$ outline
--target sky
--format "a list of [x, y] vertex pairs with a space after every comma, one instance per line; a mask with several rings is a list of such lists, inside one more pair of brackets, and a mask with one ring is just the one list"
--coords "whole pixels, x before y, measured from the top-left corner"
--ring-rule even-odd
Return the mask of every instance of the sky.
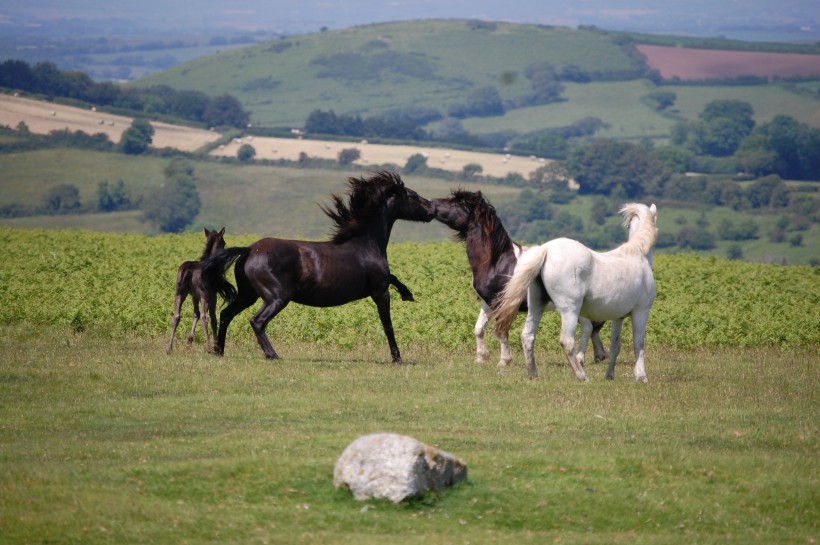
[[609, 30], [624, 30], [679, 34], [735, 37], [731, 33], [794, 31], [801, 28], [806, 41], [816, 41], [820, 35], [820, 0], [510, 0], [506, 1], [490, 0], [169, 0], [0, 0], [0, 26], [24, 18], [30, 21], [64, 19], [102, 20], [109, 18], [126, 19], [147, 27], [208, 28], [224, 27], [297, 33], [390, 21], [438, 18], [476, 19], [566, 26], [593, 25]]

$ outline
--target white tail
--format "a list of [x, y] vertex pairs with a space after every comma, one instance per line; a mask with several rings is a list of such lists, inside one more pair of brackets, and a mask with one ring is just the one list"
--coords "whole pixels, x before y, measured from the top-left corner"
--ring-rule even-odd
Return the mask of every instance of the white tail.
[[527, 291], [531, 283], [540, 272], [546, 257], [547, 249], [546, 244], [529, 249], [520, 256], [512, 276], [504, 289], [499, 295], [493, 308], [493, 314], [496, 321], [496, 336], [507, 337], [510, 326], [527, 295]]

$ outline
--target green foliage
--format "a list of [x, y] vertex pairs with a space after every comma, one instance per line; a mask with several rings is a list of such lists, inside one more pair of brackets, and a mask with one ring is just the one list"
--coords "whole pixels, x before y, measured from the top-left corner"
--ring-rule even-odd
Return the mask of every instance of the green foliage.
[[254, 147], [249, 144], [244, 144], [237, 150], [237, 157], [240, 161], [245, 162], [251, 161], [256, 155], [256, 151]]
[[338, 154], [338, 160], [339, 164], [345, 166], [353, 164], [357, 160], [361, 157], [361, 151], [357, 148], [346, 148], [341, 150]]
[[194, 175], [192, 166], [184, 161], [172, 161], [166, 169], [166, 178], [161, 187], [147, 198], [143, 207], [143, 215], [144, 219], [156, 225], [160, 231], [168, 233], [180, 232], [192, 223], [200, 210], [201, 202]]
[[634, 198], [653, 191], [660, 186], [667, 175], [662, 163], [649, 150], [631, 143], [612, 140], [600, 140], [572, 151], [567, 161], [567, 167], [570, 174], [579, 184], [581, 194], [600, 194], [624, 198]]
[[151, 145], [154, 133], [154, 129], [148, 121], [140, 118], [135, 118], [130, 127], [123, 132], [120, 143], [120, 147], [125, 154], [133, 155], [137, 155], [145, 153]]
[[131, 197], [125, 190], [125, 185], [123, 180], [119, 180], [110, 185], [106, 180], [99, 183], [97, 191], [97, 209], [101, 211], [108, 212], [131, 209], [134, 204]]
[[78, 210], [81, 206], [79, 190], [74, 185], [68, 184], [59, 184], [48, 191], [43, 199], [43, 208], [46, 213], [54, 214], [72, 212]]
[[224, 94], [215, 97], [209, 101], [202, 114], [202, 118], [204, 122], [211, 126], [218, 127], [229, 127], [242, 128], [246, 127], [249, 121], [250, 117], [249, 113], [244, 110], [238, 99], [229, 94]]

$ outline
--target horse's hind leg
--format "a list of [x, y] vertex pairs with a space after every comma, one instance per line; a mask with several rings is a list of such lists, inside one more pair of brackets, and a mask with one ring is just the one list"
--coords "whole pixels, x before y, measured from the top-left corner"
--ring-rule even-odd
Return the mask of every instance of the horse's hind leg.
[[399, 281], [395, 275], [390, 274], [389, 279], [389, 283], [395, 287], [400, 295], [401, 299], [404, 301], [415, 301], [412, 292], [408, 289], [406, 285]]
[[252, 305], [258, 298], [255, 292], [252, 288], [247, 288], [251, 291], [240, 291], [237, 295], [236, 299], [222, 310], [220, 314], [218, 326], [218, 331], [212, 352], [217, 355], [223, 355], [227, 330], [233, 318], [244, 310]]
[[644, 364], [644, 358], [645, 352], [644, 347], [646, 326], [648, 321], [648, 311], [646, 312], [632, 313], [632, 328], [634, 347], [636, 362], [634, 370], [635, 379], [639, 382], [648, 383], [648, 378], [646, 375]]
[[184, 300], [185, 296], [184, 294], [177, 293], [175, 297], [174, 308], [174, 313], [172, 319], [172, 328], [169, 342], [166, 349], [166, 353], [170, 354], [172, 352], [175, 335], [180, 319], [181, 306]]
[[577, 379], [583, 381], [588, 380], [583, 366], [579, 363], [578, 358], [576, 353], [575, 340], [576, 329], [578, 325], [579, 316], [576, 310], [564, 310], [561, 314], [561, 326], [560, 341], [570, 365]]
[[269, 302], [265, 301], [260, 311], [249, 321], [256, 335], [258, 342], [264, 353], [266, 358], [271, 359], [279, 359], [278, 355], [272, 346], [265, 332], [265, 328], [272, 318], [276, 316], [288, 303], [289, 301], [285, 299], [275, 299]]
[[623, 319], [619, 319], [611, 321], [611, 339], [609, 361], [609, 365], [606, 374], [606, 379], [610, 380], [614, 380], [615, 365], [618, 354], [619, 355], [621, 344], [621, 332], [623, 323]]
[[545, 307], [542, 298], [540, 286], [535, 285], [531, 285], [528, 291], [527, 301], [528, 309], [527, 317], [521, 335], [522, 347], [528, 369], [529, 378], [533, 380], [538, 378], [537, 366], [534, 357], [534, 344], [536, 335]]

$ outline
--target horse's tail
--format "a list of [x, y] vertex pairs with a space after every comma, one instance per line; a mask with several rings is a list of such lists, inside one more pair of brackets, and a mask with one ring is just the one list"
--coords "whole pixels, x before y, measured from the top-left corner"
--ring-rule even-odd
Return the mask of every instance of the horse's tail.
[[222, 250], [200, 262], [203, 280], [209, 291], [213, 290], [220, 294], [228, 303], [232, 302], [236, 296], [236, 290], [233, 285], [228, 282], [225, 277], [227, 270], [234, 262], [243, 257], [247, 257], [250, 252], [250, 247], [235, 247]]
[[527, 296], [527, 291], [532, 282], [538, 275], [546, 258], [547, 246], [545, 244], [527, 250], [520, 256], [512, 276], [505, 287], [498, 296], [493, 306], [493, 315], [496, 321], [496, 335], [502, 338], [508, 336], [508, 332], [513, 320], [520, 309]]

